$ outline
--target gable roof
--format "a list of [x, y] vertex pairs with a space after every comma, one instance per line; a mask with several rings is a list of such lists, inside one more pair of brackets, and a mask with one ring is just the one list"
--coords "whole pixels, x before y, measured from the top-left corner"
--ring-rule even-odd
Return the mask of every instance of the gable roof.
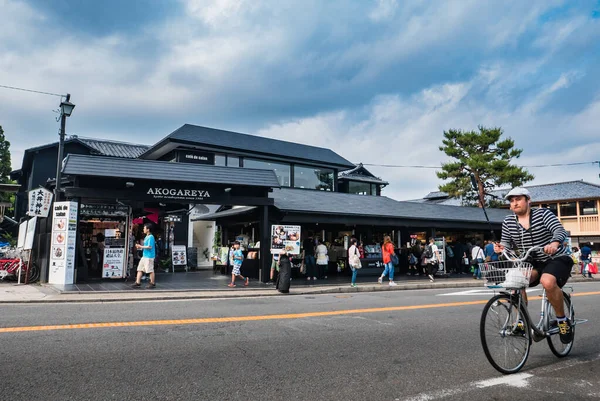
[[389, 183], [375, 176], [369, 171], [364, 167], [362, 163], [359, 163], [355, 168], [347, 171], [341, 172], [338, 175], [338, 180], [358, 181], [362, 182], [373, 183], [386, 186], [390, 184]]
[[[289, 211], [313, 214], [326, 214], [349, 215], [420, 220], [425, 220], [434, 222], [445, 221], [487, 223], [482, 209], [475, 207], [470, 207], [439, 205], [435, 205], [405, 201], [397, 201], [384, 196], [366, 196], [333, 192], [282, 188], [273, 190], [268, 196], [273, 198], [275, 206], [282, 211]], [[505, 209], [486, 209], [491, 222], [497, 224], [501, 224], [508, 213]]]
[[[539, 185], [525, 186], [531, 194], [531, 199], [533, 203], [546, 202], [554, 202], [569, 201], [581, 199], [600, 199], [600, 185], [595, 184], [581, 180], [577, 181], [572, 181]], [[434, 203], [448, 205], [461, 205], [461, 199], [457, 198], [450, 198], [448, 194], [444, 192], [437, 191], [428, 193], [423, 199], [412, 200], [411, 202]], [[501, 199], [510, 191], [510, 188], [491, 191], [490, 194]]]
[[64, 175], [72, 175], [106, 177], [148, 179], [176, 182], [202, 182], [216, 184], [278, 188], [280, 184], [273, 170], [265, 170], [207, 165], [184, 163], [174, 163], [162, 161], [119, 158], [98, 156], [69, 154], [66, 158], [62, 170]]
[[207, 148], [218, 151], [236, 153], [249, 153], [253, 155], [282, 160], [290, 160], [302, 162], [309, 164], [317, 164], [346, 169], [355, 168], [354, 164], [329, 149], [269, 138], [200, 126], [185, 124], [165, 138], [153, 146], [140, 157], [146, 159], [156, 159], [177, 147], [178, 144]]

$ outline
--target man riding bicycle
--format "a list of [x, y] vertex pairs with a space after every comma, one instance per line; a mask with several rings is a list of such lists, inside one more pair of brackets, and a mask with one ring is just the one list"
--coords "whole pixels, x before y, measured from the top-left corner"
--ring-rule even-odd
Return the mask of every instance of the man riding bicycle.
[[[532, 209], [530, 204], [531, 198], [529, 191], [524, 188], [517, 187], [512, 189], [505, 197], [510, 203], [510, 210], [515, 213], [504, 218], [502, 226], [502, 237], [500, 242], [494, 245], [495, 252], [500, 254], [506, 249], [519, 249], [524, 252], [535, 246], [544, 246], [543, 251], [534, 251], [531, 255], [533, 268], [530, 279], [530, 287], [534, 287], [541, 283], [546, 291], [548, 300], [553, 307], [556, 314], [561, 343], [567, 344], [571, 342], [573, 333], [572, 324], [565, 314], [562, 288], [569, 279], [573, 262], [567, 251], [562, 245], [568, 236], [567, 232], [557, 218], [549, 209], [537, 208]], [[523, 295], [526, 303], [528, 298], [524, 290]]]

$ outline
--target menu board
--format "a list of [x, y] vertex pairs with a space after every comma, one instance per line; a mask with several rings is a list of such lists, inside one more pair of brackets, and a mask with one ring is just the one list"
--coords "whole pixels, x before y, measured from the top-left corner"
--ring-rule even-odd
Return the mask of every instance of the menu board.
[[280, 253], [282, 248], [291, 254], [296, 255], [300, 253], [301, 226], [289, 225], [272, 225], [271, 232], [271, 253]]
[[124, 270], [125, 248], [105, 248], [104, 251], [102, 278], [122, 278], [124, 274]]
[[75, 248], [76, 242], [78, 206], [77, 202], [66, 201], [68, 202], [55, 202], [53, 206], [52, 237], [51, 245], [50, 266], [49, 270], [48, 283], [61, 285], [70, 284], [74, 284], [75, 256]]
[[186, 246], [182, 245], [173, 245], [172, 248], [172, 262], [173, 266], [184, 265], [182, 266], [187, 266]]

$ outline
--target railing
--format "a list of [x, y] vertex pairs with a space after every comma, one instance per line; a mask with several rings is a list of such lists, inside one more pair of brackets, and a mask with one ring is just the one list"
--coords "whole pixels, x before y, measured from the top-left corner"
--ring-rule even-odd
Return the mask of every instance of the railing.
[[577, 217], [561, 217], [560, 220], [564, 227], [568, 231], [573, 235], [592, 234], [600, 235], [600, 220], [599, 216], [581, 216]]

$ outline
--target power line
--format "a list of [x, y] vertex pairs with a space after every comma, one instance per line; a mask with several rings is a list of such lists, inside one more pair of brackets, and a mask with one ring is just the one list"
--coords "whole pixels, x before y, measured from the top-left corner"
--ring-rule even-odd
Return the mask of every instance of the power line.
[[[436, 166], [414, 165], [400, 165], [380, 164], [376, 164], [362, 163], [363, 166], [370, 166], [392, 168], [411, 168], [434, 169], [440, 169], [442, 166]], [[596, 164], [600, 164], [600, 161], [591, 161], [589, 162], [563, 163], [552, 164], [534, 165], [524, 165], [518, 167], [533, 168], [549, 167], [572, 166], [577, 165]]]
[[22, 91], [35, 93], [49, 95], [61, 97], [61, 98], [65, 96], [65, 95], [58, 94], [40, 91], [33, 90], [15, 87], [0, 85], [1, 88], [4, 88], [9, 89]]

